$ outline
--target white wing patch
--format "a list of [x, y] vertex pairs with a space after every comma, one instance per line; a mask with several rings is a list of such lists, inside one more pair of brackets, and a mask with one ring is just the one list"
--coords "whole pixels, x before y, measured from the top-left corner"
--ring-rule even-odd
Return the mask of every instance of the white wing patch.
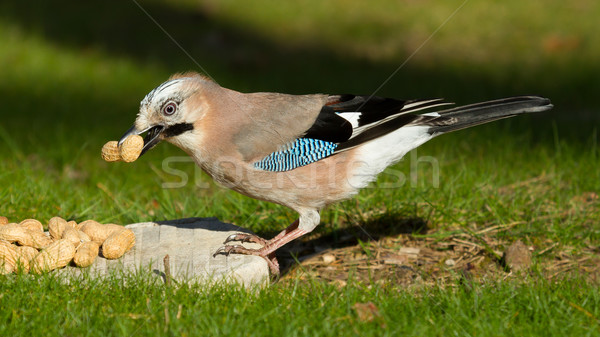
[[425, 113], [421, 115], [423, 116], [436, 117], [440, 117], [441, 115], [437, 112], [431, 112], [429, 113]]
[[341, 112], [343, 113], [338, 113], [338, 116], [342, 117], [352, 124], [351, 125], [354, 129], [358, 127], [359, 123], [358, 122], [359, 119], [362, 114], [361, 112]]

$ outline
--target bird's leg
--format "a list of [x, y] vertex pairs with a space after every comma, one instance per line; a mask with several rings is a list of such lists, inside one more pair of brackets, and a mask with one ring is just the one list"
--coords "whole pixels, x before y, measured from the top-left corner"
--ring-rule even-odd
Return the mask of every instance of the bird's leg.
[[264, 258], [268, 263], [271, 273], [275, 275], [279, 275], [279, 265], [275, 257], [274, 252], [281, 247], [291, 241], [307, 233], [307, 231], [298, 228], [299, 220], [297, 220], [276, 236], [270, 240], [265, 240], [255, 235], [243, 234], [235, 234], [227, 238], [225, 243], [233, 241], [252, 242], [263, 244], [263, 247], [258, 249], [252, 249], [246, 248], [240, 245], [226, 245], [219, 248], [213, 255], [222, 254], [227, 255], [232, 254], [256, 255]]

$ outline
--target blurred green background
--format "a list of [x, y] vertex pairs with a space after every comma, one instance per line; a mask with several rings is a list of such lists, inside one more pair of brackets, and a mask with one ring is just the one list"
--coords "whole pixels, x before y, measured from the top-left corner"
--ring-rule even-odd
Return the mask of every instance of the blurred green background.
[[[149, 218], [218, 215], [239, 223], [264, 207], [214, 188], [197, 192], [193, 185], [181, 190], [163, 190], [160, 184], [166, 180], [160, 167], [162, 158], [184, 153], [164, 143], [133, 165], [102, 163], [98, 152], [105, 141], [118, 138], [133, 122], [141, 98], [173, 73], [199, 69], [196, 62], [223, 86], [242, 91], [275, 91], [291, 93], [346, 93], [371, 94], [384, 83], [377, 95], [401, 98], [442, 97], [462, 104], [514, 95], [535, 94], [551, 98], [556, 107], [552, 112], [524, 117], [449, 136], [446, 145], [432, 145], [429, 154], [440, 154], [449, 146], [462, 144], [462, 155], [482, 154], [460, 142], [465, 136], [468, 142], [490, 140], [488, 150], [498, 146], [519, 149], [521, 141], [553, 153], [559, 143], [568, 145], [575, 155], [589, 151], [597, 164], [600, 79], [600, 37], [597, 20], [600, 15], [600, 2], [594, 0], [500, 1], [324, 1], [320, 0], [282, 1], [183, 0], [143, 1], [5, 1], [0, 2], [0, 129], [0, 212], [12, 218], [36, 217], [44, 219], [56, 215], [82, 220], [87, 217], [120, 222], [145, 220]], [[153, 20], [159, 23], [194, 59], [190, 59]], [[187, 199], [191, 192], [203, 197], [200, 203]], [[522, 161], [505, 167], [532, 165], [523, 157]], [[385, 82], [409, 56], [410, 60], [392, 77]], [[228, 215], [233, 207], [243, 215]], [[184, 169], [194, 172], [191, 163]]]

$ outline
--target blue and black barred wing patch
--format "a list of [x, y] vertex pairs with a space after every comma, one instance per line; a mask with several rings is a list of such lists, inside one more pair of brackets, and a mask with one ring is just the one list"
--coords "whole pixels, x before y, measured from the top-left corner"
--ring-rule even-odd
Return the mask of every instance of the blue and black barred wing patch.
[[274, 152], [263, 159], [253, 164], [255, 168], [267, 171], [278, 172], [288, 171], [303, 166], [307, 165], [327, 157], [333, 154], [338, 144], [317, 139], [307, 138], [301, 138], [295, 140], [291, 145], [284, 150]]

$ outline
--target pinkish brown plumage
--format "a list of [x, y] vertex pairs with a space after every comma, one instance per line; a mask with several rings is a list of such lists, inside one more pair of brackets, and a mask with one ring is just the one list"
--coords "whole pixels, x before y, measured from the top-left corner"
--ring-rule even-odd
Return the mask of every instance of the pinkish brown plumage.
[[404, 154], [440, 134], [528, 112], [544, 111], [553, 108], [548, 99], [532, 96], [514, 97], [448, 109], [442, 100], [400, 100], [377, 97], [317, 94], [311, 95], [291, 95], [276, 93], [242, 93], [224, 88], [203, 76], [193, 73], [174, 76], [153, 90], [142, 100], [135, 124], [123, 137], [147, 132], [142, 154], [163, 140], [178, 146], [194, 159], [196, 163], [218, 183], [250, 197], [284, 205], [299, 213], [299, 219], [270, 241], [248, 234], [232, 235], [225, 243], [240, 241], [261, 243], [263, 247], [256, 250], [247, 249], [239, 245], [224, 245], [214, 255], [236, 253], [262, 256], [267, 260], [273, 273], [278, 273], [278, 265], [274, 255], [275, 250], [294, 239], [312, 231], [320, 222], [319, 211], [327, 205], [351, 197], [373, 180], [385, 168], [401, 159]]

